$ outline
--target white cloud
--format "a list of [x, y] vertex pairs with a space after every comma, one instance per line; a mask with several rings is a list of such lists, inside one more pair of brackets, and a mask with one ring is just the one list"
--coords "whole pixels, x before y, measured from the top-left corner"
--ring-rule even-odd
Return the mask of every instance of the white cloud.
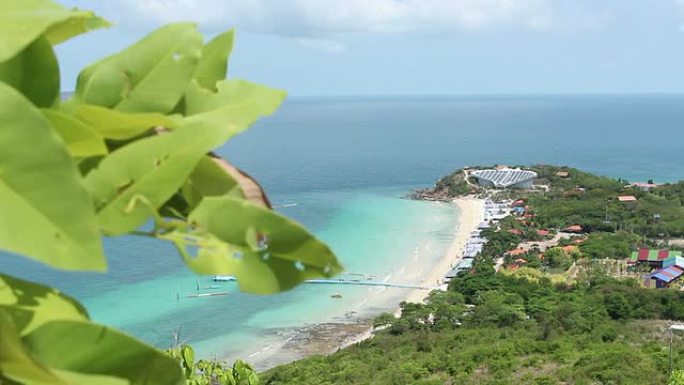
[[350, 32], [381, 32], [431, 30], [477, 30], [494, 26], [505, 26], [536, 29], [548, 28], [553, 20], [552, 0], [280, 0], [276, 1], [262, 0], [122, 0], [124, 4], [145, 18], [161, 22], [185, 20], [196, 20], [206, 28], [215, 29], [235, 25], [254, 32], [304, 37]]
[[340, 42], [340, 35], [347, 33], [394, 33], [407, 32], [438, 33], [458, 31], [472, 32], [495, 28], [531, 30], [548, 30], [557, 29], [571, 32], [596, 27], [602, 20], [588, 16], [575, 0], [122, 0], [105, 3], [112, 13], [119, 13], [123, 20], [157, 24], [176, 21], [196, 21], [206, 30], [217, 31], [232, 27], [248, 32], [272, 34], [294, 38], [299, 44], [328, 52], [339, 53], [345, 49]]

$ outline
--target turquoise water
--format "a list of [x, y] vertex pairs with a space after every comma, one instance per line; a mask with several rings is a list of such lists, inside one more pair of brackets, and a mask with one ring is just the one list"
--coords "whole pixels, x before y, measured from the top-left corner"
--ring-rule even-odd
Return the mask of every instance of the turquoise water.
[[[376, 275], [380, 279], [403, 282], [409, 269], [422, 269], [441, 255], [450, 242], [457, 214], [451, 206], [399, 199], [410, 189], [430, 185], [441, 176], [464, 165], [503, 163], [514, 164], [565, 163], [604, 175], [639, 180], [670, 181], [684, 179], [680, 148], [684, 140], [684, 97], [680, 96], [613, 96], [326, 99], [303, 99], [288, 101], [275, 116], [260, 122], [251, 130], [218, 151], [262, 181], [275, 204], [298, 204], [280, 211], [302, 222], [333, 247], [349, 271]], [[346, 287], [302, 286], [289, 292], [271, 296], [256, 296], [237, 292], [234, 282], [221, 285], [232, 294], [225, 297], [188, 299], [183, 296], [195, 292], [198, 279], [186, 270], [171, 246], [148, 239], [128, 237], [106, 240], [110, 271], [107, 275], [59, 273], [23, 259], [0, 254], [3, 271], [52, 284], [84, 301], [95, 320], [116, 326], [160, 347], [170, 345], [172, 331], [182, 326], [182, 337], [199, 347], [204, 356], [246, 357], [288, 334], [281, 329], [328, 321], [344, 320], [392, 308], [405, 293], [401, 291]], [[340, 301], [329, 298], [334, 291], [344, 294]], [[200, 286], [211, 285], [205, 276], [199, 279]]]

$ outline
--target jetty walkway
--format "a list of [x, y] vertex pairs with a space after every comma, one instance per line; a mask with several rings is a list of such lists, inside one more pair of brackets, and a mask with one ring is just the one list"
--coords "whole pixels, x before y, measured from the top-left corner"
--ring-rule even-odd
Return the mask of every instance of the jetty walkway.
[[401, 288], [415, 290], [424, 290], [429, 291], [438, 289], [438, 286], [426, 286], [420, 285], [402, 284], [382, 282], [359, 281], [357, 280], [333, 279], [314, 279], [304, 281], [304, 283], [313, 284], [330, 284], [345, 285], [368, 286], [382, 287], [393, 288]]

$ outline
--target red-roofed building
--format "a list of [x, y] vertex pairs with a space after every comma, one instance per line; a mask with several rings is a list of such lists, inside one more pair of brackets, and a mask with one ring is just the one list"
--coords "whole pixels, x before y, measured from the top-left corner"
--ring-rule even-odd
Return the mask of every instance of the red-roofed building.
[[579, 225], [573, 225], [564, 229], [566, 232], [581, 233], [585, 230]]
[[524, 206], [523, 205], [525, 204], [524, 200], [520, 199], [521, 200], [517, 200], [512, 203], [512, 207]]
[[541, 236], [548, 236], [550, 233], [550, 231], [542, 229], [538, 230], [537, 229], [537, 234]]
[[526, 254], [526, 250], [522, 249], [514, 249], [506, 252], [507, 255], [513, 256], [517, 256]]
[[639, 188], [644, 191], [648, 191], [654, 188], [656, 188], [660, 186], [659, 184], [646, 183], [638, 182], [639, 183], [634, 183], [628, 186]]
[[523, 232], [521, 230], [517, 229], [509, 229], [508, 232], [515, 235], [520, 236], [524, 235], [523, 234]]

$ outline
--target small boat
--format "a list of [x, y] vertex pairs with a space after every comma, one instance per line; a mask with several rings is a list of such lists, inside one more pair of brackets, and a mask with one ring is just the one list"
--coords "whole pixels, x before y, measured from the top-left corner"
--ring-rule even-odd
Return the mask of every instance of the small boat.
[[339, 299], [342, 298], [342, 294], [338, 292], [331, 294], [331, 298]]
[[213, 296], [220, 296], [227, 295], [230, 293], [228, 292], [216, 292], [214, 293], [206, 293], [190, 294], [185, 297], [190, 298], [197, 298]]
[[212, 276], [212, 280], [216, 282], [223, 282], [236, 281], [236, 277], [231, 275], [217, 275], [213, 277]]

